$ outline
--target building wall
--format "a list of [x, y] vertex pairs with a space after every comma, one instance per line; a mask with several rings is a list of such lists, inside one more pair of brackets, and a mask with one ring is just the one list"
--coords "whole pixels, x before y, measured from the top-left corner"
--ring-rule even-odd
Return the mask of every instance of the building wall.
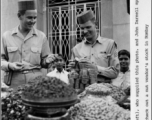
[[101, 0], [101, 36], [104, 37], [108, 38], [113, 39], [113, 16], [112, 13], [113, 15], [112, 10], [112, 0]]
[[19, 21], [17, 15], [17, 11], [18, 7], [17, 4], [17, 0], [1, 0], [1, 33], [3, 34], [5, 31], [13, 28], [19, 24]]
[[118, 50], [125, 49], [129, 50], [130, 52], [130, 16], [127, 12], [127, 5], [126, 0], [101, 0], [101, 36], [104, 37], [110, 38], [115, 40], [118, 46]]
[[113, 7], [112, 11], [113, 9], [113, 38], [116, 42], [118, 46], [118, 48], [119, 50], [124, 49], [131, 51], [130, 50], [130, 16], [127, 12], [127, 4], [126, 0], [112, 0], [113, 2], [112, 7]]
[[36, 25], [37, 29], [38, 29], [42, 31], [46, 34], [47, 34], [47, 29], [46, 24], [47, 26], [46, 19], [46, 0], [37, 0], [37, 7], [38, 11], [37, 22], [37, 27]]

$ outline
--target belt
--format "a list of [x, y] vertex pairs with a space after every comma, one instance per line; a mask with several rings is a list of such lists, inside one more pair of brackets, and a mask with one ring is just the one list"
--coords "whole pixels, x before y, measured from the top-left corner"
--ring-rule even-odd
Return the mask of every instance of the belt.
[[37, 72], [41, 70], [39, 69], [29, 69], [31, 70], [27, 70], [19, 71], [20, 73], [25, 74], [32, 72]]
[[22, 74], [26, 74], [30, 72], [32, 72], [32, 70], [24, 70], [26, 71], [21, 71]]

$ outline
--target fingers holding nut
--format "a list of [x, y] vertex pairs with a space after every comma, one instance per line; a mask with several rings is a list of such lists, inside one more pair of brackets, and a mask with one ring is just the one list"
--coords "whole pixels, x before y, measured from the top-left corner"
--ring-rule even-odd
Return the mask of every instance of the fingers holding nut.
[[55, 61], [57, 59], [58, 55], [59, 54], [52, 54], [48, 55], [48, 57], [46, 59], [46, 63], [51, 63]]

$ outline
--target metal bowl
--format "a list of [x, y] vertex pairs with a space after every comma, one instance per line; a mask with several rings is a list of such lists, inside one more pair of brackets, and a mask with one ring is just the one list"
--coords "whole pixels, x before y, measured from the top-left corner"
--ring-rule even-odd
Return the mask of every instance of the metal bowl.
[[69, 114], [67, 113], [65, 113], [65, 114], [61, 116], [51, 117], [45, 118], [47, 117], [41, 117], [35, 116], [30, 114], [28, 115], [26, 120], [70, 120]]
[[77, 95], [66, 98], [54, 98], [52, 99], [48, 98], [50, 99], [46, 98], [36, 98], [38, 99], [34, 98], [35, 99], [22, 95], [21, 99], [22, 99], [23, 104], [27, 105], [25, 106], [36, 107], [50, 107], [48, 108], [53, 107], [53, 108], [56, 107], [66, 107], [74, 105], [78, 100]]

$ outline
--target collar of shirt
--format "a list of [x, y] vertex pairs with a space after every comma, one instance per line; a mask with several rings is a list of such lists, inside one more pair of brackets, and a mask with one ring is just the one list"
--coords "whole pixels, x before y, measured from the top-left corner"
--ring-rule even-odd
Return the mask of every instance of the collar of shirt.
[[130, 72], [130, 69], [127, 69], [129, 70], [124, 73], [120, 71], [121, 74], [126, 74]]
[[48, 73], [47, 76], [51, 77], [55, 77], [59, 79], [68, 84], [69, 84], [68, 73], [67, 71], [63, 70], [61, 73], [57, 71], [56, 67], [52, 72]]
[[[55, 73], [60, 73], [56, 68], [54, 69]], [[61, 73], [65, 73], [65, 72], [64, 68], [61, 72]]]
[[[95, 45], [97, 43], [102, 44], [105, 40], [105, 38], [102, 38], [99, 34], [96, 40], [96, 41]], [[90, 44], [86, 39], [85, 37], [85, 44]]]
[[[17, 34], [21, 34], [21, 32], [19, 30], [19, 26], [18, 26], [15, 28], [14, 29], [12, 32], [12, 35]], [[33, 26], [33, 29], [31, 29], [30, 33], [34, 35], [38, 35], [37, 31]]]

